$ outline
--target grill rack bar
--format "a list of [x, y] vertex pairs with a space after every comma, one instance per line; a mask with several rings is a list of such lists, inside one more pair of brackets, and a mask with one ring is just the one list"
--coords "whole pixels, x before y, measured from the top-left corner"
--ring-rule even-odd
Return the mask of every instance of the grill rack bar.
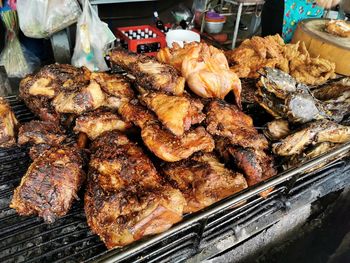
[[129, 246], [126, 250], [122, 251], [111, 250], [102, 257], [96, 260], [96, 262], [102, 262], [109, 263], [122, 261], [137, 254], [140, 251], [144, 250], [158, 242], [163, 240], [192, 225], [230, 207], [238, 204], [268, 189], [288, 181], [294, 177], [314, 167], [330, 160], [340, 155], [345, 154], [350, 151], [350, 142], [336, 148], [333, 152], [327, 153], [307, 162], [296, 168], [284, 172], [264, 182], [258, 184], [232, 196], [224, 199], [205, 209], [180, 222], [167, 231], [142, 242]]

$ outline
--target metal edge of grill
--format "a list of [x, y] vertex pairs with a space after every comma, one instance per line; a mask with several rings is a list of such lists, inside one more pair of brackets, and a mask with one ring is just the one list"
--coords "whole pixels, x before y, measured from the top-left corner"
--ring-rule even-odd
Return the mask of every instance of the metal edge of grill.
[[[298, 195], [313, 184], [321, 183], [328, 178], [335, 171], [340, 171], [348, 165], [350, 171], [350, 161], [339, 160], [306, 175], [301, 175], [306, 171], [337, 156], [350, 151], [350, 143], [347, 143], [330, 152], [308, 162], [295, 169], [283, 172], [277, 176], [225, 199], [195, 214], [185, 216], [184, 220], [162, 234], [146, 238], [124, 248], [107, 251], [102, 242], [89, 229], [86, 223], [82, 203], [76, 201], [71, 211], [56, 223], [52, 225], [45, 225], [40, 218], [32, 217], [19, 217], [3, 200], [11, 198], [13, 188], [17, 186], [29, 163], [26, 148], [18, 147], [7, 149], [0, 149], [0, 183], [6, 181], [5, 187], [0, 184], [0, 258], [2, 262], [11, 262], [22, 261], [29, 262], [52, 261], [53, 257], [57, 262], [95, 261], [100, 262], [154, 262], [183, 261], [191, 256], [220, 236], [234, 229], [233, 225], [246, 227], [250, 224], [285, 208], [284, 200], [290, 195]], [[15, 105], [14, 111], [20, 122], [31, 120], [35, 117], [13, 96], [8, 99], [11, 105]], [[259, 197], [259, 193], [274, 186], [274, 189], [266, 199]]]

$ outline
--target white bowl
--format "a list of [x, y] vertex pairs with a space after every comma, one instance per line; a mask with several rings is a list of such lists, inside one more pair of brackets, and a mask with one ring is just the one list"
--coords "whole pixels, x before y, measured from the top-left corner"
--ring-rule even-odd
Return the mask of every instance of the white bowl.
[[219, 22], [212, 22], [206, 21], [205, 24], [205, 31], [208, 33], [213, 34], [220, 33], [222, 30], [225, 23], [225, 21]]
[[178, 30], [173, 30], [168, 32], [166, 35], [166, 42], [168, 47], [171, 48], [172, 48], [173, 43], [175, 42], [178, 43], [182, 48], [184, 45], [184, 43], [196, 42], [200, 42], [200, 35], [197, 33], [189, 30], [177, 29]]

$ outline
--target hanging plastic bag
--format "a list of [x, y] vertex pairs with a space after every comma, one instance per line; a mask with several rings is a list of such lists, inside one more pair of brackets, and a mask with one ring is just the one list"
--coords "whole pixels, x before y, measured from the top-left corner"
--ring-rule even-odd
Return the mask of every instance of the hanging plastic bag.
[[36, 38], [46, 38], [59, 31], [75, 23], [81, 14], [80, 6], [76, 0], [17, 0], [17, 8], [21, 30], [27, 37]]
[[109, 28], [107, 24], [101, 21], [95, 11], [91, 6], [88, 0], [84, 0], [83, 7], [83, 12], [80, 18], [78, 19], [76, 37], [76, 42], [74, 52], [72, 59], [72, 65], [79, 67], [84, 66], [93, 71], [105, 71], [109, 69], [104, 59], [106, 53], [109, 48], [111, 48], [116, 38]]
[[5, 46], [3, 50], [0, 55], [0, 65], [4, 66], [9, 77], [16, 77], [21, 78], [34, 71], [35, 68], [40, 65], [40, 60], [23, 47], [19, 41], [18, 36], [18, 32], [19, 28], [18, 23], [17, 12], [12, 10], [1, 13], [1, 18], [5, 26], [7, 31], [6, 33]]

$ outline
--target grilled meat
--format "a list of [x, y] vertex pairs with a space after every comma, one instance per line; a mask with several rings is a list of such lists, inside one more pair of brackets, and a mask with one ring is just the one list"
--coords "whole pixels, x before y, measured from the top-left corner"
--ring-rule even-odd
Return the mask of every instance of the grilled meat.
[[33, 120], [26, 123], [21, 126], [19, 130], [18, 139], [18, 143], [22, 145], [27, 143], [34, 144], [45, 144], [53, 146], [57, 146], [61, 144], [66, 138], [66, 136], [60, 127], [54, 123], [42, 121]]
[[277, 119], [267, 123], [267, 130], [264, 131], [264, 133], [269, 139], [274, 140], [279, 140], [285, 137], [290, 134], [291, 130], [290, 132], [289, 123], [285, 120], [281, 119]]
[[88, 223], [92, 230], [99, 235], [108, 248], [123, 246], [128, 244], [145, 236], [163, 232], [182, 219], [183, 208], [185, 204], [185, 200], [181, 193], [168, 185], [163, 183], [154, 166], [148, 158], [137, 145], [129, 141], [126, 136], [116, 132], [107, 132], [96, 139], [93, 143], [92, 148], [93, 154], [90, 162], [88, 187], [85, 196], [85, 210]]
[[160, 123], [156, 120], [155, 116], [144, 107], [134, 102], [123, 104], [119, 109], [119, 113], [128, 121], [130, 121], [141, 128], [141, 136], [145, 145], [158, 157], [164, 161], [173, 162], [188, 158], [189, 156], [198, 151], [211, 152], [214, 148], [214, 141], [211, 136], [207, 133], [203, 127], [198, 127], [185, 133], [181, 136], [176, 136], [169, 131], [163, 128]]
[[22, 179], [20, 184], [15, 190], [13, 198], [11, 202], [10, 207], [15, 209], [21, 215], [31, 215], [36, 214], [43, 218], [48, 223], [53, 223], [57, 218], [67, 214], [72, 204], [73, 200], [77, 198], [77, 193], [84, 180], [85, 176], [82, 169], [83, 163], [83, 159], [80, 151], [72, 147], [65, 146], [63, 147], [53, 148], [45, 152], [36, 159], [30, 166], [26, 174]]
[[160, 123], [156, 122], [150, 122], [143, 128], [141, 132], [141, 136], [145, 145], [158, 157], [163, 160], [169, 162], [173, 162], [188, 158], [190, 156], [194, 153], [199, 151], [210, 152], [214, 149], [215, 146], [213, 138], [206, 131], [204, 127], [198, 127], [185, 133], [184, 135], [179, 137], [174, 135], [168, 131], [161, 127]]
[[91, 74], [91, 79], [97, 82], [100, 86], [102, 90], [105, 94], [105, 101], [104, 106], [114, 109], [118, 109], [121, 104], [130, 100], [134, 97], [134, 93], [129, 83], [124, 76], [116, 74], [109, 74], [100, 72]]
[[226, 138], [221, 138], [216, 141], [216, 150], [225, 161], [227, 163], [233, 162], [236, 167], [243, 172], [249, 186], [254, 185], [271, 177], [275, 176], [277, 172], [274, 167], [274, 162], [272, 157], [268, 155], [261, 149], [245, 148], [238, 146], [232, 145]]
[[80, 68], [77, 68], [70, 65], [62, 64], [52, 64], [42, 68], [36, 75], [29, 75], [23, 79], [20, 84], [20, 96], [24, 101], [27, 107], [42, 120], [59, 123], [60, 119], [60, 114], [57, 113], [55, 109], [51, 104], [51, 100], [62, 91], [68, 92], [69, 91], [73, 91], [89, 83], [90, 71], [84, 67]]
[[266, 68], [260, 71], [262, 75], [258, 89], [256, 100], [268, 113], [277, 118], [285, 118], [292, 122], [305, 123], [314, 120], [326, 118], [333, 118], [331, 112], [327, 111], [323, 104], [313, 97], [308, 87], [302, 84], [297, 84], [295, 80], [291, 76], [284, 72], [276, 69]]
[[76, 133], [81, 132], [86, 133], [89, 139], [93, 140], [103, 133], [103, 132], [115, 130], [122, 131], [126, 130], [132, 126], [132, 124], [123, 120], [118, 114], [110, 111], [106, 109], [101, 108], [91, 112], [85, 113], [77, 118], [74, 130]]
[[228, 196], [247, 188], [247, 183], [244, 177], [239, 173], [231, 171], [224, 167], [213, 154], [198, 154], [189, 159], [174, 163], [169, 163], [163, 166], [163, 171], [167, 178], [175, 188], [180, 190], [184, 194], [187, 204], [184, 208], [184, 213], [188, 213], [195, 212], [212, 204]]
[[210, 103], [208, 109], [206, 121], [207, 125], [207, 131], [212, 135], [222, 136], [223, 137], [228, 138], [233, 145], [239, 145], [243, 147], [249, 147], [257, 149], [267, 149], [268, 143], [265, 137], [257, 132], [258, 131], [254, 128], [252, 118], [242, 112], [236, 107], [228, 104], [223, 101], [215, 100]]
[[53, 99], [52, 104], [57, 112], [62, 113], [72, 113], [78, 115], [88, 111], [94, 110], [100, 107], [104, 104], [105, 100], [105, 95], [102, 91], [100, 85], [96, 82], [92, 80], [89, 85], [84, 87], [77, 91], [61, 92]]
[[47, 144], [35, 144], [31, 146], [29, 150], [29, 156], [33, 161], [43, 154], [48, 150], [52, 148], [52, 146]]
[[126, 51], [121, 49], [115, 49], [110, 52], [110, 58], [112, 63], [119, 66], [130, 73], [135, 76], [137, 84], [149, 90], [163, 91], [172, 94], [176, 95], [180, 95], [184, 92], [185, 79], [178, 75], [177, 71], [171, 66], [164, 64], [160, 63], [153, 58], [143, 55], [137, 55]]
[[149, 93], [141, 96], [141, 100], [146, 104], [148, 108], [152, 110], [156, 114], [158, 118], [166, 128], [170, 130], [174, 135], [180, 136], [184, 134], [184, 132], [189, 130], [192, 124], [196, 124], [202, 122], [206, 116], [201, 112], [203, 108], [203, 104], [198, 100], [187, 97], [174, 96], [170, 96], [162, 93]]
[[18, 122], [10, 106], [4, 98], [0, 97], [0, 147], [10, 147], [15, 145], [16, 143], [16, 139], [15, 137], [17, 129]]
[[321, 121], [316, 121], [308, 125], [304, 128], [291, 134], [279, 142], [273, 144], [272, 147], [275, 154], [282, 156], [289, 156], [297, 154], [301, 154], [306, 147], [310, 145], [325, 142], [338, 143], [342, 143], [350, 141], [350, 127], [341, 125], [331, 121], [325, 120], [319, 120]]

